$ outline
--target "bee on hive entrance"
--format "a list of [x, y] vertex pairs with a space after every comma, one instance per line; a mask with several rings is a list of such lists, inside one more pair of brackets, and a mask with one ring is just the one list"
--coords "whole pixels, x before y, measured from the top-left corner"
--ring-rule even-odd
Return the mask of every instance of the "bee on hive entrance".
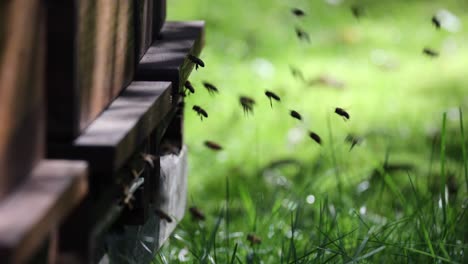
[[440, 22], [436, 16], [437, 15], [434, 15], [431, 20], [432, 24], [437, 28], [435, 29], [440, 29], [441, 25]]
[[293, 14], [294, 15], [298, 17], [300, 17], [305, 16], [305, 12], [302, 10], [298, 8], [292, 8], [291, 11]]
[[265, 90], [265, 94], [268, 98], [270, 102], [271, 108], [272, 106], [272, 99], [276, 100], [276, 101], [280, 102], [281, 100], [279, 96], [272, 92], [267, 90], [266, 92]]
[[428, 48], [424, 48], [423, 50], [423, 54], [424, 54], [430, 57], [438, 57], [439, 55], [440, 54], [436, 51], [432, 49]]
[[207, 118], [208, 116], [207, 112], [202, 108], [200, 106], [194, 105], [192, 109], [199, 115], [201, 120], [203, 120], [203, 117]]
[[314, 140], [314, 141], [320, 145], [322, 144], [322, 141], [319, 135], [314, 132], [310, 131], [309, 133], [309, 137]]
[[255, 103], [254, 99], [250, 98], [246, 96], [241, 96], [239, 99], [239, 100], [244, 112], [244, 114], [248, 114], [250, 111], [252, 114], [253, 110], [253, 106]]
[[212, 150], [217, 151], [219, 151], [223, 149], [222, 146], [212, 141], [206, 141], [205, 140], [204, 145]]
[[169, 223], [172, 223], [173, 221], [173, 219], [165, 212], [160, 209], [155, 209], [155, 214], [161, 219], [165, 220]]
[[211, 95], [215, 95], [214, 94], [219, 92], [217, 88], [212, 84], [208, 82], [203, 82], [204, 87], [206, 88]]
[[203, 61], [199, 58], [191, 54], [187, 54], [189, 55], [187, 56], [189, 60], [195, 64], [195, 67], [197, 71], [198, 69], [199, 65], [201, 67], [205, 67], [205, 65]]
[[302, 29], [296, 26], [295, 31], [297, 36], [299, 40], [303, 41], [310, 42], [310, 39], [309, 34]]
[[290, 115], [294, 118], [300, 120], [302, 120], [302, 116], [296, 111], [294, 110], [290, 110]]
[[188, 91], [193, 94], [195, 93], [195, 90], [193, 86], [190, 81], [187, 80], [184, 85], [185, 89], [184, 94], [185, 96], [185, 92]]
[[192, 219], [200, 221], [204, 221], [205, 220], [205, 216], [203, 212], [198, 208], [194, 206], [189, 208], [189, 211], [192, 217]]
[[345, 120], [349, 120], [350, 119], [350, 115], [343, 109], [338, 107], [336, 108], [335, 109], [335, 113], [343, 117]]
[[261, 238], [258, 236], [252, 233], [249, 233], [247, 236], [247, 240], [252, 244], [250, 245], [261, 244]]

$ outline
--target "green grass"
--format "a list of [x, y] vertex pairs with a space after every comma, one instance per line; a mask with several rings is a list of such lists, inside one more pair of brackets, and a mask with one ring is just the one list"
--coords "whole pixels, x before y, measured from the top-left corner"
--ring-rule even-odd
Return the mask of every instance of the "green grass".
[[[201, 57], [207, 66], [192, 73], [191, 80], [197, 92], [187, 98], [185, 138], [189, 148], [189, 206], [195, 205], [206, 212], [206, 222], [193, 222], [189, 215], [182, 221], [167, 245], [162, 248], [157, 263], [330, 263], [466, 263], [468, 246], [468, 218], [466, 213], [468, 178], [464, 113], [468, 113], [468, 11], [468, 3], [461, 1], [360, 1], [366, 8], [366, 15], [359, 20], [354, 19], [349, 10], [352, 0], [332, 7], [323, 1], [289, 1], [271, 0], [243, 1], [173, 0], [168, 5], [169, 19], [201, 19], [206, 21], [206, 45]], [[462, 24], [461, 30], [455, 33], [435, 29], [430, 23], [431, 16], [440, 8], [446, 8], [457, 15]], [[300, 68], [309, 80], [325, 73], [345, 83], [345, 88], [340, 90], [324, 86], [307, 86], [291, 76], [290, 65]], [[253, 116], [245, 116], [238, 102], [239, 95], [248, 95], [256, 100]], [[311, 44], [298, 42], [294, 32], [294, 25], [300, 25], [310, 33]], [[210, 97], [200, 83], [204, 80], [214, 83], [221, 90], [218, 96]], [[202, 146], [205, 140], [215, 140], [225, 148], [217, 154]], [[350, 146], [344, 140], [350, 132], [365, 140], [350, 151]], [[281, 103], [273, 103], [273, 109], [264, 94], [265, 88], [281, 95]], [[210, 115], [202, 122], [190, 108], [195, 104], [202, 106]], [[288, 12], [291, 6], [302, 7], [308, 16], [299, 20]], [[332, 112], [336, 106], [345, 108], [352, 116], [347, 122]], [[426, 45], [442, 52], [438, 58], [429, 58], [421, 54]], [[320, 146], [307, 137], [306, 130], [312, 130], [321, 136], [324, 145]], [[245, 236], [253, 232], [263, 240], [260, 245], [251, 245]], [[390, 69], [382, 69], [373, 61], [380, 56], [387, 57]], [[305, 119], [301, 123], [289, 116], [288, 109], [298, 110]]]

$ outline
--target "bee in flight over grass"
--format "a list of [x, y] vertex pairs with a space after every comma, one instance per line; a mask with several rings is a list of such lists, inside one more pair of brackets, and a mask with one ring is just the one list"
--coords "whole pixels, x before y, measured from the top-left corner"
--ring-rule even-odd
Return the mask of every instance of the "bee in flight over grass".
[[210, 149], [215, 151], [219, 151], [223, 149], [222, 146], [212, 141], [206, 141], [205, 140], [204, 145]]
[[299, 40], [303, 41], [310, 42], [310, 38], [309, 34], [299, 27], [297, 26], [296, 25], [295, 30], [296, 34]]
[[353, 148], [361, 143], [363, 139], [354, 135], [350, 134], [348, 134], [345, 139], [345, 143], [346, 142], [350, 144], [350, 148], [349, 150], [350, 152]]
[[251, 244], [252, 245], [261, 244], [262, 241], [260, 237], [252, 233], [250, 233], [247, 235], [247, 239]]
[[339, 115], [345, 119], [345, 120], [349, 120], [350, 119], [350, 115], [343, 109], [338, 107], [336, 108], [335, 109], [335, 113]]
[[430, 48], [424, 48], [423, 50], [423, 54], [424, 54], [430, 57], [438, 57], [439, 55], [440, 54], [436, 51]]
[[292, 14], [298, 17], [300, 17], [305, 16], [305, 12], [301, 9], [297, 8], [292, 8], [291, 10]]
[[271, 108], [272, 106], [272, 99], [273, 99], [279, 102], [281, 101], [280, 97], [276, 94], [272, 92], [267, 90], [266, 92], [265, 90], [265, 94], [268, 98], [270, 102]]
[[216, 93], [219, 93], [218, 89], [212, 84], [208, 82], [203, 82], [204, 87], [205, 87], [210, 94], [213, 95]]
[[189, 208], [189, 211], [192, 217], [192, 219], [200, 221], [204, 221], [206, 219], [204, 213], [198, 208], [194, 206], [193, 206]]
[[194, 105], [192, 109], [199, 115], [201, 120], [203, 120], [203, 117], [208, 118], [208, 113], [202, 108], [200, 106]]
[[199, 58], [191, 54], [187, 54], [189, 55], [187, 56], [189, 60], [195, 64], [196, 71], [197, 70], [198, 70], [199, 65], [201, 67], [205, 67], [205, 63]]
[[435, 29], [440, 29], [441, 25], [440, 21], [439, 20], [435, 14], [431, 19], [432, 24], [437, 28]]
[[357, 19], [361, 18], [364, 14], [364, 11], [362, 7], [361, 6], [353, 5], [350, 8], [350, 9], [354, 17]]
[[291, 73], [294, 78], [297, 79], [302, 80], [300, 81], [305, 81], [305, 79], [303, 73], [300, 69], [293, 66], [290, 66]]
[[290, 110], [290, 113], [291, 117], [296, 118], [294, 119], [302, 120], [302, 116], [296, 111], [294, 110]]
[[195, 93], [195, 90], [193, 86], [190, 81], [187, 80], [184, 85], [185, 89], [184, 94], [185, 95], [188, 90], [191, 94], [193, 94]]
[[155, 209], [155, 213], [159, 218], [164, 220], [168, 222], [168, 223], [172, 223], [173, 221], [173, 219], [165, 212], [160, 209]]
[[253, 107], [255, 103], [254, 99], [251, 98], [246, 96], [241, 96], [239, 99], [239, 100], [244, 112], [244, 114], [248, 114], [250, 111], [252, 114], [253, 110]]
[[314, 140], [314, 141], [320, 145], [322, 144], [322, 141], [319, 135], [314, 132], [310, 131], [309, 132], [309, 137]]

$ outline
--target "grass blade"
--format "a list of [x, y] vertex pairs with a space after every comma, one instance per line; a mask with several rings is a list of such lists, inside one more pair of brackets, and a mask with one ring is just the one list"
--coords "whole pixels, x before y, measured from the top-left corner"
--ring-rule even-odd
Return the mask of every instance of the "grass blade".
[[236, 256], [238, 245], [238, 243], [236, 243], [234, 249], [234, 250], [232, 254], [230, 264], [234, 264], [235, 258], [236, 260]]
[[464, 171], [466, 187], [466, 188], [468, 192], [468, 163], [466, 150], [466, 146], [464, 130], [463, 119], [463, 115], [461, 107], [460, 106], [459, 110], [460, 132], [461, 130], [461, 139], [462, 155], [464, 167]]
[[445, 168], [445, 163], [446, 141], [446, 122], [447, 114], [443, 113], [442, 125], [441, 138], [441, 151], [440, 155], [441, 169], [441, 179], [440, 190], [442, 202], [443, 218], [443, 223], [445, 227], [447, 223], [446, 201], [445, 192], [446, 179]]

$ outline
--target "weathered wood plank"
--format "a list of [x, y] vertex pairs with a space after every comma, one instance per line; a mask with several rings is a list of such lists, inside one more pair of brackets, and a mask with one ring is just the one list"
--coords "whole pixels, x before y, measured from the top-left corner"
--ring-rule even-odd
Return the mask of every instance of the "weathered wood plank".
[[156, 40], [160, 35], [160, 31], [166, 19], [166, 0], [151, 0], [154, 1], [153, 16], [152, 25], [153, 23], [153, 40]]
[[141, 60], [136, 72], [136, 80], [145, 81], [171, 81], [173, 84], [174, 93], [180, 90], [194, 67], [193, 63], [186, 58], [188, 54], [199, 56], [204, 43], [204, 21], [192, 21], [190, 22], [166, 22], [163, 27], [161, 33], [161, 39], [154, 42]]
[[87, 191], [87, 163], [80, 161], [47, 160], [41, 162], [34, 170], [26, 181], [13, 193], [0, 203], [0, 258], [7, 263], [24, 263], [35, 251], [41, 243], [58, 225], [62, 220], [79, 202], [83, 198]]
[[17, 1], [8, 0], [0, 2], [0, 139], [0, 200], [26, 177], [32, 169], [43, 156], [44, 141], [43, 77], [45, 30], [44, 11], [40, 1], [17, 0]]
[[136, 36], [136, 42], [137, 52], [138, 56], [137, 61], [138, 62], [146, 52], [152, 42], [153, 36], [153, 16], [154, 0], [137, 0], [136, 3], [136, 32], [135, 30]]
[[135, 61], [135, 44], [134, 1], [122, 0], [90, 0], [72, 1], [50, 0], [47, 7], [48, 15], [48, 25], [47, 43], [48, 47], [47, 66], [48, 127], [48, 138], [55, 140], [72, 140], [82, 132], [109, 104], [131, 80], [133, 76]]

